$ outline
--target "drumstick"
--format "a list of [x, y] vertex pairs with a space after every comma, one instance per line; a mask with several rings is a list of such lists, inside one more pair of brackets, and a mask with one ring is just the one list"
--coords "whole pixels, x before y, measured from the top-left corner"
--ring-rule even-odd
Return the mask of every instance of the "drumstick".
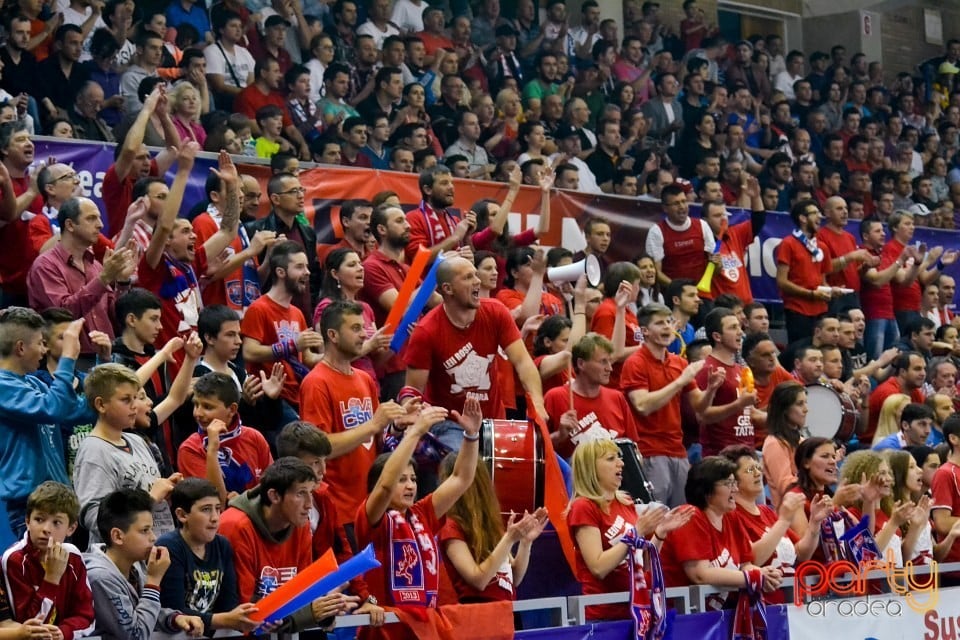
[[572, 362], [568, 362], [567, 369], [568, 380], [569, 398], [569, 404], [570, 410], [575, 410], [574, 403], [574, 392], [572, 387], [573, 379], [573, 371]]

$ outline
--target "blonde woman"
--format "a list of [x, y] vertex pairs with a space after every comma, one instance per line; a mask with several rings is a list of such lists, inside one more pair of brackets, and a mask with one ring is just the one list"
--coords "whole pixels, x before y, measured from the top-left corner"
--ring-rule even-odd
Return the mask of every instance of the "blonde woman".
[[202, 110], [202, 102], [201, 95], [193, 85], [188, 82], [181, 82], [175, 86], [170, 96], [172, 120], [181, 140], [185, 142], [191, 140], [195, 141], [203, 148], [207, 137], [206, 132], [199, 120]]
[[871, 443], [871, 447], [876, 446], [880, 441], [889, 436], [900, 431], [900, 418], [904, 407], [911, 402], [911, 398], [904, 394], [893, 394], [888, 397], [882, 405], [878, 419], [877, 430]]
[[[671, 532], [690, 521], [693, 510], [687, 507], [679, 507], [669, 512], [665, 505], [650, 506], [638, 516], [632, 497], [620, 489], [624, 464], [617, 444], [613, 440], [602, 439], [579, 443], [573, 454], [574, 495], [567, 509], [566, 520], [574, 539], [576, 554], [576, 577], [581, 584], [583, 595], [631, 591], [629, 567], [626, 561], [632, 548], [619, 540], [631, 530], [644, 537], [653, 536], [652, 540], [658, 548]], [[585, 616], [591, 620], [625, 619], [630, 616], [628, 603], [587, 607]]]
[[483, 144], [488, 153], [499, 160], [518, 157], [519, 149], [518, 136], [520, 125], [523, 121], [524, 117], [519, 94], [513, 88], [505, 88], [497, 94], [495, 102], [497, 117], [492, 128], [492, 135]]

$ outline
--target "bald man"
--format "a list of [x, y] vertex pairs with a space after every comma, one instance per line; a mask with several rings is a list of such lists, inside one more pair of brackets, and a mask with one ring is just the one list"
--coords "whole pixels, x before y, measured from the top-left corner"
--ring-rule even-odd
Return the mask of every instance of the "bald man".
[[501, 396], [504, 380], [498, 376], [510, 375], [498, 362], [498, 351], [502, 349], [515, 369], [523, 387], [529, 394], [538, 413], [545, 417], [541, 384], [538, 372], [524, 345], [515, 323], [506, 307], [496, 299], [480, 298], [480, 281], [473, 263], [459, 256], [443, 260], [437, 270], [437, 287], [444, 303], [429, 312], [418, 324], [404, 353], [407, 366], [406, 387], [401, 391], [400, 399], [421, 394], [426, 401], [453, 410], [462, 411], [464, 402], [469, 395], [480, 401], [484, 418], [504, 418], [507, 398]]

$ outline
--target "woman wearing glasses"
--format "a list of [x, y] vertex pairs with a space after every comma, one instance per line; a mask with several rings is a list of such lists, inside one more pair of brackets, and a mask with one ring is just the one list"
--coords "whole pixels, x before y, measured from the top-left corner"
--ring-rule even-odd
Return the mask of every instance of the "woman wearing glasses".
[[[796, 513], [804, 507], [805, 497], [799, 493], [788, 493], [777, 511], [757, 501], [763, 496], [762, 469], [755, 450], [743, 445], [733, 445], [722, 450], [720, 455], [737, 465], [736, 476], [739, 491], [735, 494], [736, 509], [735, 513], [749, 540], [754, 564], [776, 568], [786, 576], [792, 576], [796, 565], [811, 558], [818, 546], [820, 537], [820, 522], [830, 513], [832, 506], [829, 497], [817, 498], [812, 505], [811, 524], [801, 538], [790, 527]], [[777, 591], [767, 597], [765, 601], [779, 603], [784, 601], [783, 592]]]
[[[760, 567], [755, 563], [750, 541], [736, 515], [738, 486], [737, 475], [738, 465], [724, 457], [710, 455], [690, 469], [685, 487], [686, 501], [695, 508], [690, 521], [673, 533], [664, 544], [661, 552], [666, 586], [710, 585], [727, 589], [760, 588], [766, 593], [778, 589], [783, 578], [780, 569], [772, 566]], [[723, 608], [724, 597], [715, 593], [707, 597], [707, 608], [714, 611]]]

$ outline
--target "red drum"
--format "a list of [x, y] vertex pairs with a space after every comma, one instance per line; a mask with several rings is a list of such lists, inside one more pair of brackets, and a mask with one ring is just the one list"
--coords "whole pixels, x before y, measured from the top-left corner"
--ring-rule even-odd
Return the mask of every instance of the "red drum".
[[544, 487], [544, 447], [539, 430], [533, 423], [522, 420], [488, 420], [482, 423], [480, 456], [488, 464], [494, 489], [500, 503], [501, 511], [506, 516], [512, 511], [522, 515], [524, 511], [532, 512], [543, 505]]
[[856, 405], [848, 394], [838, 392], [830, 386], [819, 384], [811, 384], [806, 386], [808, 409], [807, 428], [811, 436], [833, 439], [845, 444], [856, 432], [859, 415]]

